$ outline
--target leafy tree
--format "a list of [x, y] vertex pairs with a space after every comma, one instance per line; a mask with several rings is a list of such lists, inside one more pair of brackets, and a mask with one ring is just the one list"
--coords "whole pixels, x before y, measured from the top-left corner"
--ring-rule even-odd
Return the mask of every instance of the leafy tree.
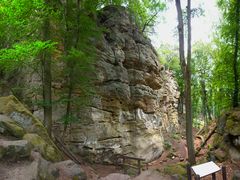
[[41, 59], [43, 70], [43, 83], [42, 81], [43, 89], [43, 97], [44, 101], [43, 105], [44, 109], [44, 124], [47, 126], [49, 135], [51, 135], [51, 119], [52, 115], [51, 108], [51, 64], [50, 53], [53, 49], [56, 43], [52, 42], [50, 36], [50, 22], [49, 17], [50, 13], [49, 8], [49, 1], [43, 1], [39, 0], [33, 1], [25, 1], [27, 0], [19, 1], [14, 0], [10, 1], [4, 0], [0, 2], [0, 13], [1, 17], [5, 17], [0, 21], [0, 26], [1, 32], [0, 37], [2, 41], [0, 52], [0, 58], [1, 70], [10, 73], [24, 65], [31, 66], [35, 63], [33, 62], [41, 53], [42, 55]]
[[193, 47], [192, 70], [192, 89], [193, 95], [192, 94], [193, 103], [194, 115], [197, 120], [200, 114], [201, 114], [200, 120], [201, 119], [203, 119], [206, 126], [208, 121], [212, 119], [211, 111], [212, 107], [210, 106], [211, 102], [211, 82], [213, 67], [212, 69], [213, 63], [213, 56], [212, 45], [210, 44], [205, 44], [201, 42], [198, 42], [193, 45]]
[[[223, 95], [228, 91], [231, 95], [232, 106], [234, 107], [238, 106], [239, 96], [239, 66], [238, 62], [239, 48], [239, 12], [240, 4], [239, 0], [219, 0], [218, 5], [222, 13], [223, 19], [219, 27], [219, 33], [215, 42], [217, 46], [220, 53], [217, 54], [218, 62], [223, 61], [222, 65], [226, 67], [223, 69], [220, 64], [216, 63], [216, 67], [215, 72], [216, 73], [221, 70], [224, 71], [227, 76], [229, 83], [226, 80], [226, 84], [223, 85], [223, 87], [219, 87], [219, 91], [222, 91]], [[226, 103], [223, 108], [229, 107], [228, 99], [226, 97]]]
[[[101, 30], [96, 23], [96, 19], [94, 19], [97, 8], [97, 1], [83, 1], [78, 1], [68, 0], [59, 4], [58, 5], [60, 10], [59, 13], [59, 23], [61, 23], [61, 31], [63, 38], [62, 45], [63, 43], [64, 50], [62, 58], [65, 64], [65, 79], [66, 79], [64, 92], [60, 100], [62, 103], [66, 104], [66, 111], [65, 115], [62, 119], [64, 126], [64, 134], [67, 129], [68, 125], [79, 118], [75, 115], [79, 108], [83, 108], [87, 103], [91, 96], [93, 92], [93, 82], [91, 76], [94, 70], [94, 64], [96, 52], [94, 44], [100, 36]], [[74, 95], [78, 93], [78, 96]]]
[[166, 5], [166, 3], [162, 0], [103, 0], [99, 2], [101, 3], [100, 7], [102, 7], [108, 5], [120, 5], [128, 7], [132, 13], [138, 26], [142, 31], [143, 32], [148, 32], [151, 27], [155, 24], [157, 17], [158, 13], [165, 9]]

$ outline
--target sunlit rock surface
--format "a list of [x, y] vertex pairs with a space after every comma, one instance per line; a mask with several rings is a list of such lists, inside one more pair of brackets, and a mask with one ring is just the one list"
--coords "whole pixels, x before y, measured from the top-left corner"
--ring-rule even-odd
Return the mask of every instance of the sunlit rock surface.
[[78, 150], [85, 155], [90, 152], [93, 156], [88, 157], [94, 161], [108, 161], [112, 153], [121, 153], [143, 158], [150, 161], [160, 156], [163, 150], [163, 142], [162, 129], [171, 132], [178, 129], [178, 118], [177, 109], [179, 93], [177, 89], [177, 85], [171, 73], [165, 70], [159, 62], [156, 52], [150, 42], [137, 28], [131, 15], [125, 8], [111, 6], [103, 9], [98, 18], [99, 24], [107, 29], [107, 33], [104, 33], [101, 41], [96, 45], [98, 49], [98, 58], [96, 66], [97, 88], [97, 94], [93, 100], [92, 107], [89, 107], [87, 111], [81, 114], [81, 119], [79, 124], [75, 124], [71, 126], [69, 141], [74, 142]]

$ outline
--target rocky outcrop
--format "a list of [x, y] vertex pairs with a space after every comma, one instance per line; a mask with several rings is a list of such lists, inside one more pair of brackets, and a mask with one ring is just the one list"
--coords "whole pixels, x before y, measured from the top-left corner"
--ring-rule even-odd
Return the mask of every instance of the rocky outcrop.
[[62, 153], [60, 152], [48, 135], [46, 130], [40, 121], [36, 118], [13, 96], [9, 96], [5, 97], [0, 97], [0, 129], [1, 127], [0, 136], [0, 165], [1, 179], [16, 179], [20, 180], [31, 179], [53, 180], [58, 179], [76, 179], [83, 180], [87, 179], [86, 175], [82, 168], [77, 164], [70, 160], [62, 161], [63, 159]]
[[[16, 138], [26, 140], [30, 143], [32, 147], [39, 150], [46, 159], [52, 161], [57, 161], [62, 160], [61, 153], [49, 137], [45, 128], [42, 124], [40, 120], [35, 117], [25, 108], [23, 104], [20, 103], [16, 97], [12, 96], [8, 96], [4, 97], [0, 97], [0, 126], [3, 130], [3, 132], [7, 133]], [[12, 146], [17, 148], [17, 143], [19, 145], [26, 141], [21, 141], [21, 143], [14, 142], [16, 144]], [[1, 142], [2, 146], [0, 147], [4, 147], [7, 142]]]
[[123, 7], [110, 6], [103, 9], [99, 14], [98, 18], [99, 24], [105, 28], [107, 32], [103, 35], [102, 40], [97, 43], [98, 53], [98, 59], [96, 63], [96, 78], [97, 94], [94, 98], [91, 107], [81, 114], [79, 123], [72, 125], [68, 141], [76, 143], [77, 151], [84, 155], [91, 153], [94, 156], [89, 156], [90, 159], [96, 161], [108, 161], [111, 154], [118, 153], [127, 154], [136, 157], [140, 157], [150, 161], [160, 156], [163, 150], [163, 139], [162, 130], [170, 132], [177, 130], [178, 126], [177, 104], [179, 94], [177, 90], [177, 85], [173, 78], [171, 72], [165, 70], [159, 62], [156, 52], [148, 39], [140, 32], [135, 24], [130, 13]]
[[222, 114], [222, 115], [219, 119], [218, 123], [218, 127], [215, 134], [214, 133], [213, 148], [214, 154], [216, 158], [220, 161], [222, 161], [228, 158], [228, 156], [233, 161], [240, 161], [240, 108], [235, 108], [231, 110]]
[[[162, 131], [172, 132], [178, 129], [178, 118], [177, 109], [179, 93], [177, 89], [177, 85], [170, 71], [167, 71], [159, 62], [158, 56], [149, 39], [144, 36], [142, 32], [138, 30], [132, 15], [124, 7], [108, 6], [101, 10], [98, 14], [97, 20], [99, 25], [105, 29], [101, 39], [96, 42], [97, 52], [97, 56], [95, 74], [96, 95], [93, 96], [91, 104], [88, 108], [77, 112], [78, 122], [71, 125], [69, 133], [66, 142], [70, 143], [74, 151], [93, 161], [103, 162], [111, 160], [110, 155], [117, 153], [121, 153], [130, 155], [136, 157], [145, 158], [148, 162], [160, 156], [163, 150], [163, 138]], [[26, 72], [20, 74], [21, 79], [15, 81], [30, 86], [39, 89], [41, 78], [36, 73]], [[31, 102], [35, 100], [41, 100], [41, 96], [34, 91], [30, 92], [28, 87], [25, 92], [17, 92], [22, 95], [25, 102]], [[61, 119], [66, 109], [56, 102], [53, 106], [53, 119], [57, 122]], [[64, 77], [59, 77], [53, 84], [53, 97], [57, 100], [63, 86]], [[42, 107], [29, 103], [35, 116], [43, 120], [43, 114]], [[20, 117], [18, 113], [12, 113], [10, 118]], [[57, 126], [56, 131], [62, 129]], [[28, 126], [27, 119], [25, 126]], [[16, 118], [19, 119], [22, 124], [21, 118]], [[56, 67], [56, 71], [60, 69]]]

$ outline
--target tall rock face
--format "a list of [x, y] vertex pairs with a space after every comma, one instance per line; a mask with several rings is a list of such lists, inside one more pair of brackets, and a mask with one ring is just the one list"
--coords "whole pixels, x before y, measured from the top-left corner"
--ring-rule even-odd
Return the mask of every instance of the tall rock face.
[[[83, 155], [89, 159], [97, 162], [108, 161], [110, 156], [117, 153], [127, 154], [131, 156], [145, 158], [148, 162], [160, 156], [163, 150], [163, 131], [172, 132], [178, 129], [178, 118], [177, 109], [179, 94], [177, 88], [177, 84], [170, 72], [166, 70], [159, 62], [157, 54], [150, 41], [137, 27], [132, 16], [124, 7], [108, 6], [101, 10], [97, 18], [99, 25], [106, 29], [101, 39], [96, 42], [97, 52], [96, 68], [95, 72], [96, 82], [96, 94], [93, 98], [90, 106], [78, 113], [79, 120], [76, 124], [71, 124], [66, 142], [70, 143], [75, 151]], [[36, 73], [26, 72], [19, 75], [21, 83], [39, 90], [41, 78]], [[64, 115], [65, 109], [58, 104], [53, 104], [53, 120], [57, 121]], [[22, 93], [28, 102], [41, 98], [41, 96], [26, 90]], [[57, 92], [61, 91], [63, 85], [59, 79], [57, 82], [53, 82], [53, 98], [58, 98]], [[43, 120], [42, 108], [37, 107], [36, 103], [32, 108], [33, 114]], [[56, 127], [56, 131], [62, 129]]]
[[93, 101], [92, 105], [81, 117], [80, 123], [71, 126], [69, 141], [76, 143], [81, 152], [93, 153], [95, 155], [93, 160], [106, 160], [111, 153], [121, 153], [143, 158], [150, 161], [160, 156], [163, 150], [163, 141], [162, 129], [171, 132], [178, 128], [178, 121], [177, 108], [179, 93], [177, 89], [177, 85], [172, 76], [171, 72], [164, 70], [163, 66], [159, 64], [157, 54], [148, 38], [147, 38], [139, 31], [130, 14], [124, 7], [109, 6], [103, 9], [98, 17], [99, 24], [107, 29], [104, 34], [102, 40], [97, 43], [98, 55], [98, 59], [96, 63], [97, 90], [97, 94]]

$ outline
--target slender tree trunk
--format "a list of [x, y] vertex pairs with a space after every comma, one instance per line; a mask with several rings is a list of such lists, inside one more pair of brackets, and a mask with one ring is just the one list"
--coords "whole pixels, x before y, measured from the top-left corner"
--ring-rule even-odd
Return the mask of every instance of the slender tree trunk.
[[[72, 74], [72, 70], [69, 75], [68, 95], [67, 97], [68, 101], [67, 101], [66, 116], [66, 117], [68, 121], [71, 117], [71, 112], [72, 100], [73, 86], [72, 77], [73, 79]], [[64, 123], [64, 129], [63, 136], [65, 135], [68, 125], [68, 123]]]
[[180, 95], [178, 105], [178, 112], [179, 114], [183, 114], [184, 98], [184, 92], [181, 92]]
[[239, 81], [238, 70], [238, 56], [239, 40], [239, 12], [240, 4], [240, 0], [236, 0], [236, 14], [235, 19], [236, 17], [236, 22], [235, 39], [235, 43], [234, 58], [233, 63], [234, 79], [234, 86], [233, 103], [233, 107], [237, 107], [239, 105], [238, 102], [239, 86], [238, 79]]
[[[43, 78], [42, 76], [43, 82], [42, 81], [43, 87], [43, 95], [44, 107], [43, 105], [44, 111], [44, 124], [47, 128], [47, 129], [49, 136], [51, 136], [52, 130], [52, 104], [51, 85], [52, 80], [51, 73], [51, 53], [46, 50], [47, 51], [43, 52], [42, 59], [42, 71]], [[45, 41], [50, 40], [50, 21], [48, 16], [44, 19], [43, 28], [43, 40]], [[48, 6], [49, 4], [49, 0], [45, 0], [45, 2]]]
[[208, 121], [208, 120], [212, 120], [211, 113], [209, 106], [207, 95], [207, 92], [205, 82], [206, 81], [202, 80], [200, 81], [202, 92], [202, 109], [204, 120], [207, 125]]
[[[80, 0], [77, 0], [76, 3], [77, 10], [75, 19], [72, 21], [76, 21], [76, 25], [73, 27], [71, 28], [75, 29], [71, 32], [69, 30], [69, 24], [71, 23], [67, 16], [68, 16], [70, 10], [69, 5], [70, 7], [70, 2], [68, 1], [66, 2], [65, 13], [66, 29], [68, 33], [73, 33], [72, 36], [71, 34], [72, 39], [65, 39], [66, 44], [66, 49], [65, 54], [68, 54], [68, 51], [72, 48], [73, 48], [77, 49], [78, 47], [79, 40], [80, 22]], [[68, 81], [68, 95], [67, 99], [68, 99], [66, 110], [66, 115], [67, 121], [69, 121], [71, 117], [72, 113], [72, 99], [74, 88], [74, 77], [75, 63], [70, 61], [67, 65], [70, 71], [69, 70]], [[64, 129], [63, 136], [65, 135], [69, 122], [67, 122], [64, 125]]]
[[184, 49], [184, 31], [183, 18], [181, 6], [180, 0], [175, 0], [177, 10], [178, 20], [178, 26], [179, 42], [179, 51], [180, 63], [184, 78], [185, 80], [185, 78], [186, 72], [185, 74], [186, 65]]
[[204, 80], [200, 80], [201, 90], [202, 107], [202, 114], [204, 121], [204, 125], [206, 128], [207, 124], [207, 105], [206, 101], [207, 101], [206, 93], [205, 82]]
[[188, 37], [188, 45], [187, 58], [186, 77], [186, 118], [186, 134], [187, 138], [188, 154], [189, 163], [191, 164], [195, 164], [196, 163], [195, 156], [193, 140], [192, 129], [192, 110], [191, 91], [191, 0], [188, 0], [187, 9], [187, 19]]
[[178, 23], [179, 43], [179, 52], [181, 68], [184, 76], [185, 94], [185, 98], [186, 118], [186, 134], [188, 153], [188, 160], [190, 164], [195, 164], [195, 157], [193, 140], [192, 131], [192, 115], [191, 96], [191, 70], [190, 72], [191, 63], [190, 65], [191, 59], [191, 2], [192, 1], [188, 0], [187, 17], [188, 15], [188, 47], [187, 60], [187, 64], [186, 62], [184, 52], [184, 29], [182, 12], [180, 0], [175, 0], [177, 10], [178, 18]]

